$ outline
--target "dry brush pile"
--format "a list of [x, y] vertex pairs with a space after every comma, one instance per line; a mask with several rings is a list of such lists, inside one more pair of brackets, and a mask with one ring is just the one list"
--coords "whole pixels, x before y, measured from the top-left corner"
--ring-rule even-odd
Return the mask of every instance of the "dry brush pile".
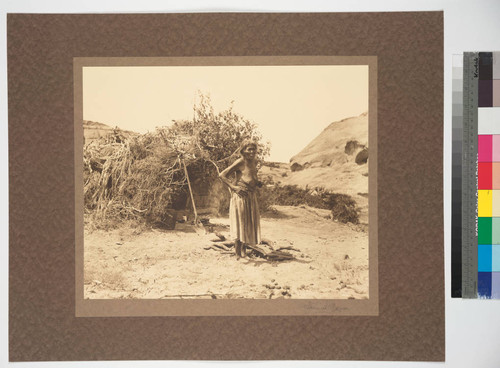
[[183, 197], [185, 179], [177, 156], [173, 150], [166, 146], [158, 133], [151, 133], [117, 141], [115, 136], [106, 137], [88, 144], [84, 149], [84, 200], [86, 213], [90, 215], [93, 224], [98, 227], [107, 227], [116, 225], [118, 221], [143, 219], [150, 222], [167, 224], [172, 217], [172, 210], [175, 202]]
[[246, 139], [253, 139], [261, 148], [259, 154], [262, 159], [269, 153], [269, 144], [264, 143], [254, 124], [233, 111], [232, 106], [219, 113], [215, 113], [208, 96], [200, 95], [200, 100], [194, 107], [192, 120], [175, 121], [170, 127], [157, 128], [155, 132], [125, 137], [118, 132], [87, 144], [84, 148], [84, 207], [87, 221], [97, 228], [111, 228], [126, 220], [131, 220], [168, 227], [172, 227], [175, 220], [174, 211], [185, 206], [188, 195], [187, 177], [195, 178], [202, 177], [206, 180], [216, 180], [219, 171], [228, 166], [236, 157], [236, 153], [242, 141]]

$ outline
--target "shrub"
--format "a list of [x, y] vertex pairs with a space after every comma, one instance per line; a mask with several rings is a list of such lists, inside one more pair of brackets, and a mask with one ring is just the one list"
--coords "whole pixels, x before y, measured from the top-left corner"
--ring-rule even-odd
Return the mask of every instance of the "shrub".
[[348, 195], [330, 192], [322, 188], [316, 188], [312, 190], [306, 189], [302, 189], [294, 185], [274, 186], [264, 186], [259, 192], [259, 203], [262, 213], [271, 210], [273, 205], [297, 206], [304, 205], [317, 208], [331, 210], [332, 218], [343, 223], [351, 222], [355, 224], [359, 223], [359, 217], [355, 201]]
[[264, 158], [270, 154], [270, 142], [264, 142], [262, 136], [257, 129], [257, 125], [234, 111], [232, 103], [225, 111], [215, 113], [211, 103], [210, 96], [199, 93], [199, 102], [195, 103], [193, 120], [175, 120], [171, 126], [164, 129], [162, 133], [175, 150], [186, 157], [195, 159], [199, 163], [210, 163], [221, 171], [231, 164], [239, 155], [238, 151], [243, 141], [252, 139], [258, 146], [258, 160], [264, 163]]
[[343, 223], [348, 223], [359, 224], [359, 216], [355, 201], [351, 197], [347, 195], [341, 194], [331, 193], [329, 197], [330, 209], [331, 209], [332, 219], [337, 220]]

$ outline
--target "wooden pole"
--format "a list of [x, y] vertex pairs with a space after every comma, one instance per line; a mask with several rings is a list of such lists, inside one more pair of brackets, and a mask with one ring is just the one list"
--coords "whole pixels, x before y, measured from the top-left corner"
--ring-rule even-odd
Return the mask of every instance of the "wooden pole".
[[185, 174], [187, 180], [191, 198], [194, 212], [195, 218], [194, 223], [197, 224], [198, 222], [198, 217], [196, 207], [192, 190], [188, 173], [187, 168], [185, 162], [183, 158], [181, 158]]

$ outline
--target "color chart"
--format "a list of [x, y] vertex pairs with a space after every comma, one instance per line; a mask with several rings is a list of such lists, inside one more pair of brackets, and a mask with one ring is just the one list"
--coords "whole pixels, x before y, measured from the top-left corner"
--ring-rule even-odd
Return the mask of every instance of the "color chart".
[[500, 299], [500, 52], [465, 52], [461, 63], [458, 57], [453, 57], [453, 67], [452, 164], [452, 297], [492, 299]]
[[500, 298], [500, 53], [491, 53], [485, 52], [479, 54], [478, 106], [477, 117], [477, 242], [477, 293], [479, 298]]

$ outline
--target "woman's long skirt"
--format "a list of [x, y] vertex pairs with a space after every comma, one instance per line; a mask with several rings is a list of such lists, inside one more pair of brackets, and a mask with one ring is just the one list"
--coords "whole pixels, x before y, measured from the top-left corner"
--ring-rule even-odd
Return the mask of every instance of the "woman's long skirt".
[[259, 244], [261, 240], [260, 219], [259, 209], [256, 192], [254, 191], [250, 191], [245, 195], [241, 196], [234, 192], [231, 193], [230, 208], [230, 232], [232, 240], [238, 240], [246, 244], [254, 245]]

